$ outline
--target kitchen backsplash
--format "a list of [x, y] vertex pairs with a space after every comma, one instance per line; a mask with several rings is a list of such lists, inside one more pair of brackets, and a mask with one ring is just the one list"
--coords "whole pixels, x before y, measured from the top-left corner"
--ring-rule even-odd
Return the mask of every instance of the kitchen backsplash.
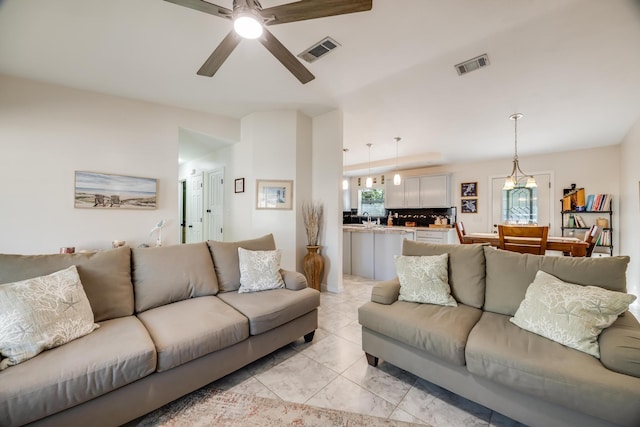
[[[397, 226], [403, 226], [408, 222], [415, 222], [417, 227], [427, 227], [431, 224], [443, 223], [450, 224], [454, 224], [456, 220], [456, 207], [448, 208], [435, 208], [413, 209], [398, 209], [386, 210], [386, 215], [383, 217], [379, 217], [382, 225], [387, 225], [388, 214], [391, 212], [393, 216], [393, 224]], [[362, 216], [358, 216], [356, 211], [352, 210], [351, 212], [347, 211], [343, 212], [343, 224], [361, 223], [368, 218]], [[370, 217], [375, 221], [378, 217]]]

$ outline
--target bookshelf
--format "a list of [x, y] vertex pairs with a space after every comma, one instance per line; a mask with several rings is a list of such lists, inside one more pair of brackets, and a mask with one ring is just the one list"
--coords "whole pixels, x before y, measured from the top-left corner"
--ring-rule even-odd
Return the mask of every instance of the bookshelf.
[[[608, 226], [604, 227], [595, 248], [605, 248], [611, 257], [613, 254], [612, 225], [612, 210], [581, 211], [571, 210], [561, 210], [562, 218], [562, 236], [567, 236], [572, 235], [574, 231], [585, 232], [595, 223], [598, 218], [603, 216], [608, 217]], [[582, 223], [578, 218], [582, 219]]]

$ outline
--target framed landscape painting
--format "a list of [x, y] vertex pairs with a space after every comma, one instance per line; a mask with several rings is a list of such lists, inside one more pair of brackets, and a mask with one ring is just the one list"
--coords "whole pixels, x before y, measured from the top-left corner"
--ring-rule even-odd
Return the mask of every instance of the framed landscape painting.
[[293, 191], [293, 181], [289, 180], [257, 180], [256, 203], [256, 209], [274, 209], [291, 210], [292, 208]]
[[75, 202], [74, 207], [78, 208], [101, 209], [157, 209], [157, 180], [152, 178], [146, 178], [89, 172], [83, 171], [75, 171]]

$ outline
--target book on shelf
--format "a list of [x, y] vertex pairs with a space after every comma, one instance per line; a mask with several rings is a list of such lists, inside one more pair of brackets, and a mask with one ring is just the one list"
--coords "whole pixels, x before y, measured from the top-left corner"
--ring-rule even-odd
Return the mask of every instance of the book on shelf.
[[591, 194], [587, 196], [586, 209], [587, 211], [591, 211], [593, 208], [594, 198], [595, 198], [594, 194]]
[[[598, 194], [596, 195], [589, 195], [587, 199], [587, 203], [586, 210], [589, 211], [611, 211], [611, 204], [612, 194]], [[589, 199], [592, 199], [591, 203], [590, 204]]]

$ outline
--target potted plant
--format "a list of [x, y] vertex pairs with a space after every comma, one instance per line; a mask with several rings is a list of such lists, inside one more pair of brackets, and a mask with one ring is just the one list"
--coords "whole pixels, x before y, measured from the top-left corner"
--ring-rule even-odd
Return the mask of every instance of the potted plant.
[[303, 269], [308, 282], [309, 286], [317, 290], [321, 290], [321, 283], [324, 261], [319, 252], [321, 246], [318, 246], [320, 230], [322, 224], [323, 214], [323, 205], [319, 202], [303, 202], [302, 209], [303, 219], [307, 237], [307, 253], [303, 259]]

